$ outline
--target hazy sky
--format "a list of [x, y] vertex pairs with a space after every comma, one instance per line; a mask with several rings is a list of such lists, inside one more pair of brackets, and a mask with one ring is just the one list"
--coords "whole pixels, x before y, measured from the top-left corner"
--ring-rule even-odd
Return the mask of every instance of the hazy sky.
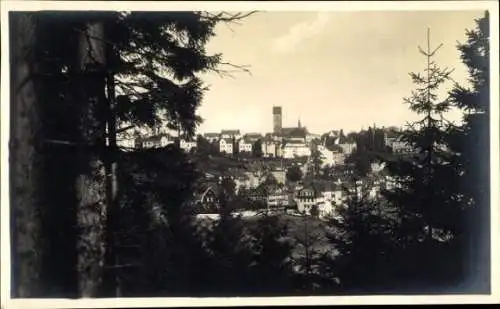
[[394, 12], [260, 12], [233, 26], [218, 25], [215, 36], [208, 45], [209, 52], [222, 52], [225, 61], [241, 65], [250, 65], [251, 75], [244, 73], [236, 73], [233, 78], [223, 78], [212, 73], [204, 78], [210, 89], [206, 94], [198, 114], [206, 120], [199, 128], [200, 132], [219, 131], [223, 129], [240, 129], [245, 132], [272, 132], [272, 105], [283, 106], [283, 126], [295, 126], [298, 119], [312, 132], [320, 133], [333, 129], [358, 130], [374, 123], [378, 126], [401, 125], [415, 117], [402, 102], [402, 98], [409, 95], [414, 87], [408, 75], [411, 71], [422, 71], [425, 67], [426, 59], [418, 51], [418, 46], [426, 47], [426, 29], [431, 28], [431, 46], [437, 47], [440, 43], [444, 44], [437, 54], [435, 60], [439, 65], [455, 68], [453, 78], [459, 82], [467, 77], [465, 66], [460, 62], [456, 44], [465, 40], [465, 30], [475, 28], [474, 19], [482, 16], [483, 11], [408, 11]]

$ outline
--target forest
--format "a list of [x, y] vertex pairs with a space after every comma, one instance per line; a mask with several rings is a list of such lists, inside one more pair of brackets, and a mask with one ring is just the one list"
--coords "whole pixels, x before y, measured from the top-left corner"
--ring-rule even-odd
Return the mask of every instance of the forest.
[[[487, 11], [466, 34], [466, 41], [457, 43], [457, 52], [468, 70], [468, 84], [459, 84], [451, 78], [452, 69], [441, 67], [434, 59], [440, 44], [414, 50], [422, 54], [422, 71], [409, 73], [416, 88], [402, 102], [421, 119], [407, 125], [403, 138], [415, 149], [414, 155], [403, 157], [387, 155], [382, 158], [397, 184], [376, 200], [350, 193], [345, 203], [339, 210], [340, 216], [322, 223], [330, 250], [318, 250], [313, 219], [301, 233], [289, 233], [290, 223], [274, 215], [265, 215], [250, 223], [231, 215], [232, 192], [220, 190], [218, 198], [221, 202], [220, 219], [212, 224], [201, 224], [192, 213], [192, 196], [202, 177], [191, 157], [174, 144], [160, 149], [125, 149], [117, 145], [117, 137], [138, 129], [152, 129], [160, 124], [193, 138], [202, 119], [196, 114], [208, 87], [199, 75], [208, 71], [223, 77], [249, 70], [241, 65], [225, 62], [223, 54], [208, 54], [206, 46], [219, 24], [243, 23], [256, 12], [241, 13], [183, 12], [9, 12], [10, 46], [10, 141], [9, 145], [11, 254], [12, 267], [11, 292], [13, 298], [271, 296], [378, 294], [490, 293], [490, 113], [489, 16]], [[462, 122], [458, 124], [446, 120], [444, 113], [453, 108], [461, 110]], [[305, 253], [297, 257], [293, 252], [298, 243]], [[450, 83], [444, 98], [437, 94]]]

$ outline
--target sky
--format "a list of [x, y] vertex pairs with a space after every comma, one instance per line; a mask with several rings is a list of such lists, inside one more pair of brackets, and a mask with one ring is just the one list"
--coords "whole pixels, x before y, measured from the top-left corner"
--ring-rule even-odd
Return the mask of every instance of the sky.
[[[434, 60], [442, 67], [454, 68], [453, 79], [459, 82], [467, 80], [467, 69], [461, 62], [456, 48], [457, 42], [465, 42], [465, 30], [475, 28], [474, 19], [482, 17], [483, 11], [342, 11], [311, 11], [277, 12], [257, 12], [237, 25], [217, 25], [215, 37], [207, 44], [208, 53], [222, 53], [224, 61], [239, 65], [248, 65], [251, 73], [237, 72], [231, 77], [221, 77], [213, 72], [202, 77], [210, 88], [206, 93], [198, 113], [205, 121], [199, 126], [198, 132], [218, 132], [223, 129], [239, 129], [243, 132], [272, 132], [272, 105], [283, 106], [283, 127], [297, 125], [298, 119], [313, 133], [322, 133], [332, 130], [356, 131], [369, 126], [399, 126], [418, 118], [403, 102], [403, 98], [409, 96], [414, 88], [408, 72], [420, 72], [425, 68], [426, 58], [418, 52], [418, 47], [427, 48], [427, 29], [430, 29], [431, 49], [443, 43]], [[460, 119], [460, 113], [454, 112], [447, 116], [452, 120]], [[445, 85], [444, 93], [451, 85]]]

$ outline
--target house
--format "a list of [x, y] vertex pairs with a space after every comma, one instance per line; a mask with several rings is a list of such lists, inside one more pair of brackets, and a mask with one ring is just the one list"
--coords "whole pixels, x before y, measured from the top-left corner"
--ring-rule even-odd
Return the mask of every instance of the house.
[[392, 141], [392, 143], [390, 146], [392, 149], [394, 153], [408, 153], [412, 152], [413, 149], [411, 145], [403, 139], [403, 136], [399, 136], [399, 137]]
[[297, 205], [297, 208], [300, 213], [304, 212], [308, 213], [309, 212], [311, 207], [318, 202], [318, 197], [320, 197], [318, 193], [314, 188], [313, 186], [307, 186], [300, 188], [296, 193], [294, 199]]
[[242, 137], [241, 136], [240, 130], [222, 130], [220, 136], [223, 139], [231, 139], [238, 140]]
[[316, 204], [318, 208], [318, 215], [320, 219], [322, 219], [330, 217], [334, 212], [334, 206], [332, 202], [327, 201], [323, 201]]
[[121, 139], [117, 139], [117, 146], [122, 147], [126, 150], [131, 150], [132, 148], [136, 148], [136, 138], [119, 138]]
[[262, 144], [263, 152], [263, 156], [266, 157], [275, 157], [277, 153], [277, 149], [276, 144], [274, 141], [270, 140], [264, 140]]
[[243, 152], [248, 152], [248, 153], [252, 152], [252, 150], [253, 142], [248, 139], [244, 138], [243, 138], [239, 140], [238, 145], [238, 150], [240, 153]]
[[384, 170], [385, 166], [386, 166], [385, 162], [374, 162], [370, 164], [370, 168], [372, 173], [377, 174]]
[[246, 172], [245, 173], [245, 177], [246, 181], [245, 182], [245, 186], [249, 188], [256, 188], [260, 183], [260, 181], [262, 177], [260, 172], [256, 171], [248, 171]]
[[284, 184], [286, 181], [286, 172], [284, 168], [278, 167], [279, 168], [274, 168], [271, 172], [271, 173], [275, 178], [279, 184]]
[[345, 163], [346, 155], [345, 153], [339, 152], [332, 152], [332, 158], [333, 164], [331, 165], [342, 165]]
[[290, 158], [301, 157], [306, 156], [307, 157], [311, 155], [311, 150], [309, 146], [307, 146], [305, 142], [298, 141], [294, 140], [287, 140], [283, 148], [283, 158], [292, 159]]
[[281, 188], [276, 188], [270, 192], [267, 198], [267, 204], [268, 208], [273, 209], [282, 209], [291, 205], [291, 198], [289, 193], [285, 190]]
[[357, 147], [355, 142], [349, 142], [345, 141], [347, 142], [339, 142], [338, 145], [341, 149], [342, 147], [342, 152], [347, 155], [351, 154]]
[[323, 145], [320, 145], [317, 147], [318, 153], [319, 151], [322, 164], [321, 162], [321, 167], [330, 166], [331, 166], [335, 165], [334, 154], [333, 156], [333, 151], [332, 151], [328, 149]]
[[165, 147], [170, 144], [173, 144], [175, 141], [173, 137], [167, 134], [160, 134], [162, 135], [151, 136], [153, 137], [145, 138], [143, 141], [142, 147], [145, 148], [156, 148]]
[[231, 138], [221, 138], [219, 141], [219, 150], [221, 153], [232, 154], [233, 154], [235, 143], [233, 139]]
[[264, 139], [263, 138], [262, 134], [258, 133], [248, 133], [244, 135], [244, 138], [251, 142], [255, 142], [260, 139]]
[[191, 152], [189, 151], [197, 146], [196, 141], [187, 140], [185, 139], [181, 139], [180, 142], [180, 148], [187, 152]]
[[198, 187], [195, 191], [194, 195], [195, 203], [198, 212], [205, 213], [210, 213], [216, 212], [220, 205], [219, 204], [218, 196], [219, 190], [217, 183], [213, 182], [205, 182]]
[[207, 133], [203, 134], [203, 136], [205, 139], [211, 143], [214, 143], [218, 141], [220, 137], [220, 134], [218, 133]]

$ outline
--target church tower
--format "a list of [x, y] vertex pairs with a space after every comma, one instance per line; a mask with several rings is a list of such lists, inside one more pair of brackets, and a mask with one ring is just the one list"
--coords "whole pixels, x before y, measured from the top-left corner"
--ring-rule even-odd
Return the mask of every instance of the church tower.
[[281, 133], [282, 129], [282, 110], [281, 106], [273, 106], [273, 132], [274, 134], [278, 134]]

